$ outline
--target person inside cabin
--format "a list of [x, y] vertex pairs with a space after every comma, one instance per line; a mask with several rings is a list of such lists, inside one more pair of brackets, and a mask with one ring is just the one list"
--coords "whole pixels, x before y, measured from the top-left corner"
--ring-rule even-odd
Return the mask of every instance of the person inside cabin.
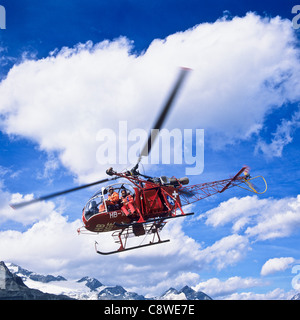
[[116, 192], [115, 192], [113, 187], [109, 187], [109, 193], [108, 198], [109, 204], [107, 205], [108, 211], [110, 211], [118, 209], [119, 203], [119, 194]]
[[[124, 188], [121, 192], [121, 201], [122, 205], [121, 209], [123, 213], [127, 216], [133, 215], [136, 211], [133, 204], [134, 202], [134, 201], [133, 197], [129, 194], [127, 192]], [[129, 208], [130, 212], [128, 210]]]
[[105, 206], [104, 202], [103, 202], [99, 204], [99, 213], [105, 212]]

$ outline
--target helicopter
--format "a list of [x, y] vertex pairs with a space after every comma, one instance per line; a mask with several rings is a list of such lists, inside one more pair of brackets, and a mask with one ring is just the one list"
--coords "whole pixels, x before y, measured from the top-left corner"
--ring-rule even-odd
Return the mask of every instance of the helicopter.
[[[190, 69], [181, 67], [178, 78], [152, 129], [159, 129], [151, 131], [134, 167], [123, 172], [117, 172], [112, 168], [107, 168], [106, 173], [109, 177], [95, 182], [37, 198], [29, 201], [14, 204], [10, 206], [16, 209], [38, 202], [43, 201], [72, 192], [97, 185], [110, 183], [92, 195], [83, 208], [82, 213], [83, 226], [78, 229], [78, 234], [85, 233], [99, 234], [110, 231], [114, 241], [119, 246], [115, 250], [107, 251], [100, 250], [97, 240], [95, 243], [95, 249], [98, 254], [109, 255], [164, 243], [171, 241], [161, 239], [160, 232], [169, 220], [193, 215], [193, 212], [184, 212], [183, 207], [218, 193], [222, 193], [226, 190], [236, 186], [258, 194], [266, 192], [267, 184], [263, 176], [251, 177], [247, 166], [243, 166], [234, 176], [227, 179], [193, 185], [189, 185], [189, 177], [180, 178], [163, 176], [153, 177], [141, 173], [138, 169], [142, 158], [149, 155], [153, 144], [157, 136], [157, 132], [161, 128]], [[147, 243], [135, 245], [130, 245], [128, 239], [141, 236], [150, 237], [151, 240]], [[262, 192], [258, 191], [257, 187], [253, 184], [253, 180], [261, 178], [265, 186]], [[121, 178], [121, 182], [115, 183], [110, 182]], [[113, 201], [110, 193], [117, 195]]]

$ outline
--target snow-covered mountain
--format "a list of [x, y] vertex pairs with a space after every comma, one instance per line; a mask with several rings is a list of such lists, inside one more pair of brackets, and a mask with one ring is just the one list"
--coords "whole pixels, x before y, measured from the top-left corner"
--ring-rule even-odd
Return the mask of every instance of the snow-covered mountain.
[[[13, 277], [19, 281], [28, 289], [33, 289], [42, 293], [49, 294], [53, 298], [57, 295], [61, 297], [68, 297], [73, 299], [88, 300], [147, 300], [144, 296], [133, 292], [126, 291], [123, 287], [118, 285], [113, 287], [102, 284], [99, 280], [92, 278], [86, 276], [78, 280], [68, 280], [61, 276], [41, 275], [25, 269], [12, 263], [6, 262], [6, 268], [12, 274], [8, 277]], [[202, 292], [196, 292], [191, 287], [186, 286], [179, 291], [173, 288], [171, 288], [162, 295], [158, 297], [154, 297], [149, 300], [211, 300], [211, 298]], [[0, 269], [0, 285], [1, 283], [1, 277], [4, 277]], [[46, 299], [47, 297], [43, 297], [40, 299]]]
[[35, 289], [28, 288], [24, 283], [20, 277], [15, 274], [11, 273], [10, 271], [4, 263], [4, 262], [0, 261], [0, 300], [68, 300], [72, 298], [62, 295], [55, 295], [43, 292], [39, 290]]
[[61, 276], [56, 277], [51, 275], [44, 276], [27, 270], [12, 263], [6, 263], [9, 270], [15, 275], [21, 278], [23, 282], [28, 288], [37, 289], [43, 292], [58, 295], [65, 295], [70, 297], [74, 299], [87, 300], [110, 299], [117, 298], [121, 299], [125, 296], [126, 290], [122, 288], [125, 292], [123, 292], [123, 296], [120, 295], [120, 289], [115, 287], [108, 287], [104, 285], [96, 279], [88, 277], [84, 277], [78, 280], [68, 280]]
[[292, 300], [300, 300], [300, 293], [297, 294], [290, 299]]
[[179, 291], [173, 288], [171, 288], [165, 292], [162, 296], [159, 297], [159, 299], [166, 300], [212, 300], [209, 296], [202, 292], [197, 292], [188, 286], [185, 286]]

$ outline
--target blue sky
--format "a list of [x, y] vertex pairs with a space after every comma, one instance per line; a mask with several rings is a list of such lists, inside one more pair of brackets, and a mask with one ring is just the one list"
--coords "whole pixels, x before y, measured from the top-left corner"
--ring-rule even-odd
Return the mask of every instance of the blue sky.
[[[111, 284], [118, 284], [141, 293], [159, 294], [171, 286], [183, 287], [186, 283], [218, 299], [238, 299], [249, 298], [288, 299], [294, 294], [292, 267], [300, 263], [298, 245], [300, 236], [299, 175], [299, 84], [299, 37], [291, 22], [293, 1], [153, 1], [60, 1], [0, 1], [6, 10], [6, 30], [0, 30], [0, 186], [1, 196], [0, 218], [1, 258], [40, 272], [58, 273], [71, 277], [90, 272], [102, 282], [109, 277]], [[98, 130], [105, 128], [117, 129], [119, 121], [127, 120], [129, 129], [140, 128], [149, 129], [181, 65], [193, 68], [166, 124], [166, 128], [205, 130], [204, 171], [200, 176], [190, 176], [191, 184], [228, 178], [246, 164], [250, 166], [253, 174], [262, 174], [268, 182], [268, 192], [257, 196], [236, 188], [199, 202], [191, 208], [196, 213], [195, 217], [168, 224], [165, 236], [172, 240], [163, 257], [160, 250], [154, 249], [107, 258], [96, 256], [93, 250], [93, 240], [77, 237], [76, 230], [80, 225], [81, 209], [94, 190], [85, 190], [18, 212], [11, 212], [7, 204], [12, 200], [41, 195], [102, 178], [106, 169], [96, 159]], [[185, 176], [185, 165], [145, 165], [147, 174]], [[157, 267], [172, 270], [155, 281]], [[144, 276], [144, 282], [136, 281], [127, 269]], [[110, 264], [118, 265], [113, 273], [107, 269]]]

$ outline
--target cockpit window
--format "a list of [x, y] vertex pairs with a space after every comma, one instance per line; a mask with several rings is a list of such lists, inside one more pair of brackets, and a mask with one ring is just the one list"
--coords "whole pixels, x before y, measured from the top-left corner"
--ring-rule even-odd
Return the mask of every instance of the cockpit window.
[[85, 207], [85, 216], [87, 220], [94, 215], [98, 213], [99, 213], [99, 207], [100, 209], [102, 205], [103, 207], [103, 202], [104, 200], [102, 194], [99, 194], [98, 196], [91, 198], [88, 202]]
[[[134, 191], [133, 187], [129, 184], [121, 183], [123, 184], [116, 184], [103, 188], [99, 191], [95, 193], [92, 197], [87, 203], [84, 210], [85, 214], [85, 218], [88, 220], [89, 219], [96, 214], [106, 212], [108, 212], [121, 209], [121, 203], [119, 199], [121, 198], [121, 191], [125, 189], [128, 194], [134, 195]], [[113, 192], [108, 190], [113, 189]], [[111, 195], [114, 194], [114, 197]]]

